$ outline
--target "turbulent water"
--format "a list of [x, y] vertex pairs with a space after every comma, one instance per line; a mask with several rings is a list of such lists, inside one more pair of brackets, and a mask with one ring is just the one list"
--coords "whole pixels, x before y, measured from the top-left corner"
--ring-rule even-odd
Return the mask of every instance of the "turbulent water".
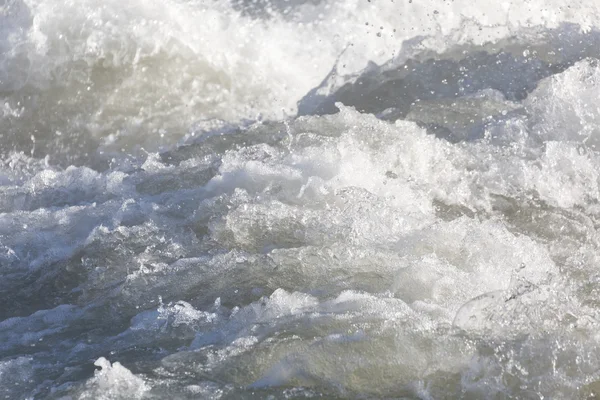
[[210, 0], [0, 0], [0, 399], [301, 399], [305, 398], [498, 399], [585, 399], [600, 396], [600, 108], [600, 4], [595, 0], [474, 1], [470, 0]]

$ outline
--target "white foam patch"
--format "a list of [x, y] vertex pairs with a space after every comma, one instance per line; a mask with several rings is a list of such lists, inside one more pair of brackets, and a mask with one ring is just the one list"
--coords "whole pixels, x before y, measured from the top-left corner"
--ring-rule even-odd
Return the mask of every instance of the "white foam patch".
[[588, 59], [579, 62], [562, 73], [548, 78], [541, 82], [539, 86], [528, 98], [526, 105], [537, 123], [534, 127], [535, 132], [545, 140], [570, 141], [586, 144], [595, 150], [600, 143], [600, 131], [598, 127], [600, 123], [599, 89], [600, 83], [600, 68], [596, 59]]
[[149, 389], [143, 379], [133, 374], [118, 362], [110, 363], [106, 358], [101, 357], [93, 364], [101, 369], [95, 372], [94, 377], [88, 381], [84, 392], [80, 394], [79, 398], [84, 399], [100, 399], [104, 400], [129, 399], [141, 399]]

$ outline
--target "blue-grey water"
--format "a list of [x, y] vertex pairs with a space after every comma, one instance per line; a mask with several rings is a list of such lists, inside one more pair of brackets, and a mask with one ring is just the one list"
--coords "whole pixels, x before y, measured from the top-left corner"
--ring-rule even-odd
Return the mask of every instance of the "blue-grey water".
[[600, 396], [600, 61], [600, 3], [594, 0], [467, 1], [417, 0], [271, 0], [0, 0], [0, 399], [266, 399], [342, 398], [363, 399], [586, 399]]

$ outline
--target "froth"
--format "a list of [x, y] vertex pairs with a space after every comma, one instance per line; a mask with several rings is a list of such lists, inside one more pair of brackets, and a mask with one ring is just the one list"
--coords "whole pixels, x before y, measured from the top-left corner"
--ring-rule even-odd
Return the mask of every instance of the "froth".
[[[12, 2], [0, 9], [0, 60], [2, 159], [0, 163], [0, 353], [0, 394], [11, 397], [91, 398], [384, 397], [442, 398], [499, 396], [572, 398], [595, 393], [600, 363], [594, 350], [598, 347], [598, 195], [597, 62], [583, 57], [594, 51], [598, 32], [588, 30], [598, 16], [596, 4], [533, 1], [526, 4], [453, 2], [294, 2], [294, 6], [257, 2], [250, 8], [226, 2], [50, 2], [30, 0]], [[391, 76], [403, 78], [414, 99], [393, 110], [375, 92], [360, 86], [366, 76], [385, 90]], [[293, 116], [296, 102], [312, 88], [308, 100], [327, 98], [330, 115]], [[357, 98], [374, 99], [372, 112], [335, 102], [337, 90], [347, 83]], [[461, 75], [465, 61], [477, 73]], [[560, 54], [554, 51], [569, 43], [576, 43]]]

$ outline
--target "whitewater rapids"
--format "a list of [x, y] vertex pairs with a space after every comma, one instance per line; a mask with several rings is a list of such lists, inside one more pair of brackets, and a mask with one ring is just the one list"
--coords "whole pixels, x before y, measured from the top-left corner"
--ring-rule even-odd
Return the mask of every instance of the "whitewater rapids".
[[0, 397], [10, 399], [301, 399], [305, 398], [496, 399], [585, 399], [600, 396], [600, 46], [600, 4], [593, 0], [470, 1], [414, 0], [270, 1], [131, 0], [0, 0]]

